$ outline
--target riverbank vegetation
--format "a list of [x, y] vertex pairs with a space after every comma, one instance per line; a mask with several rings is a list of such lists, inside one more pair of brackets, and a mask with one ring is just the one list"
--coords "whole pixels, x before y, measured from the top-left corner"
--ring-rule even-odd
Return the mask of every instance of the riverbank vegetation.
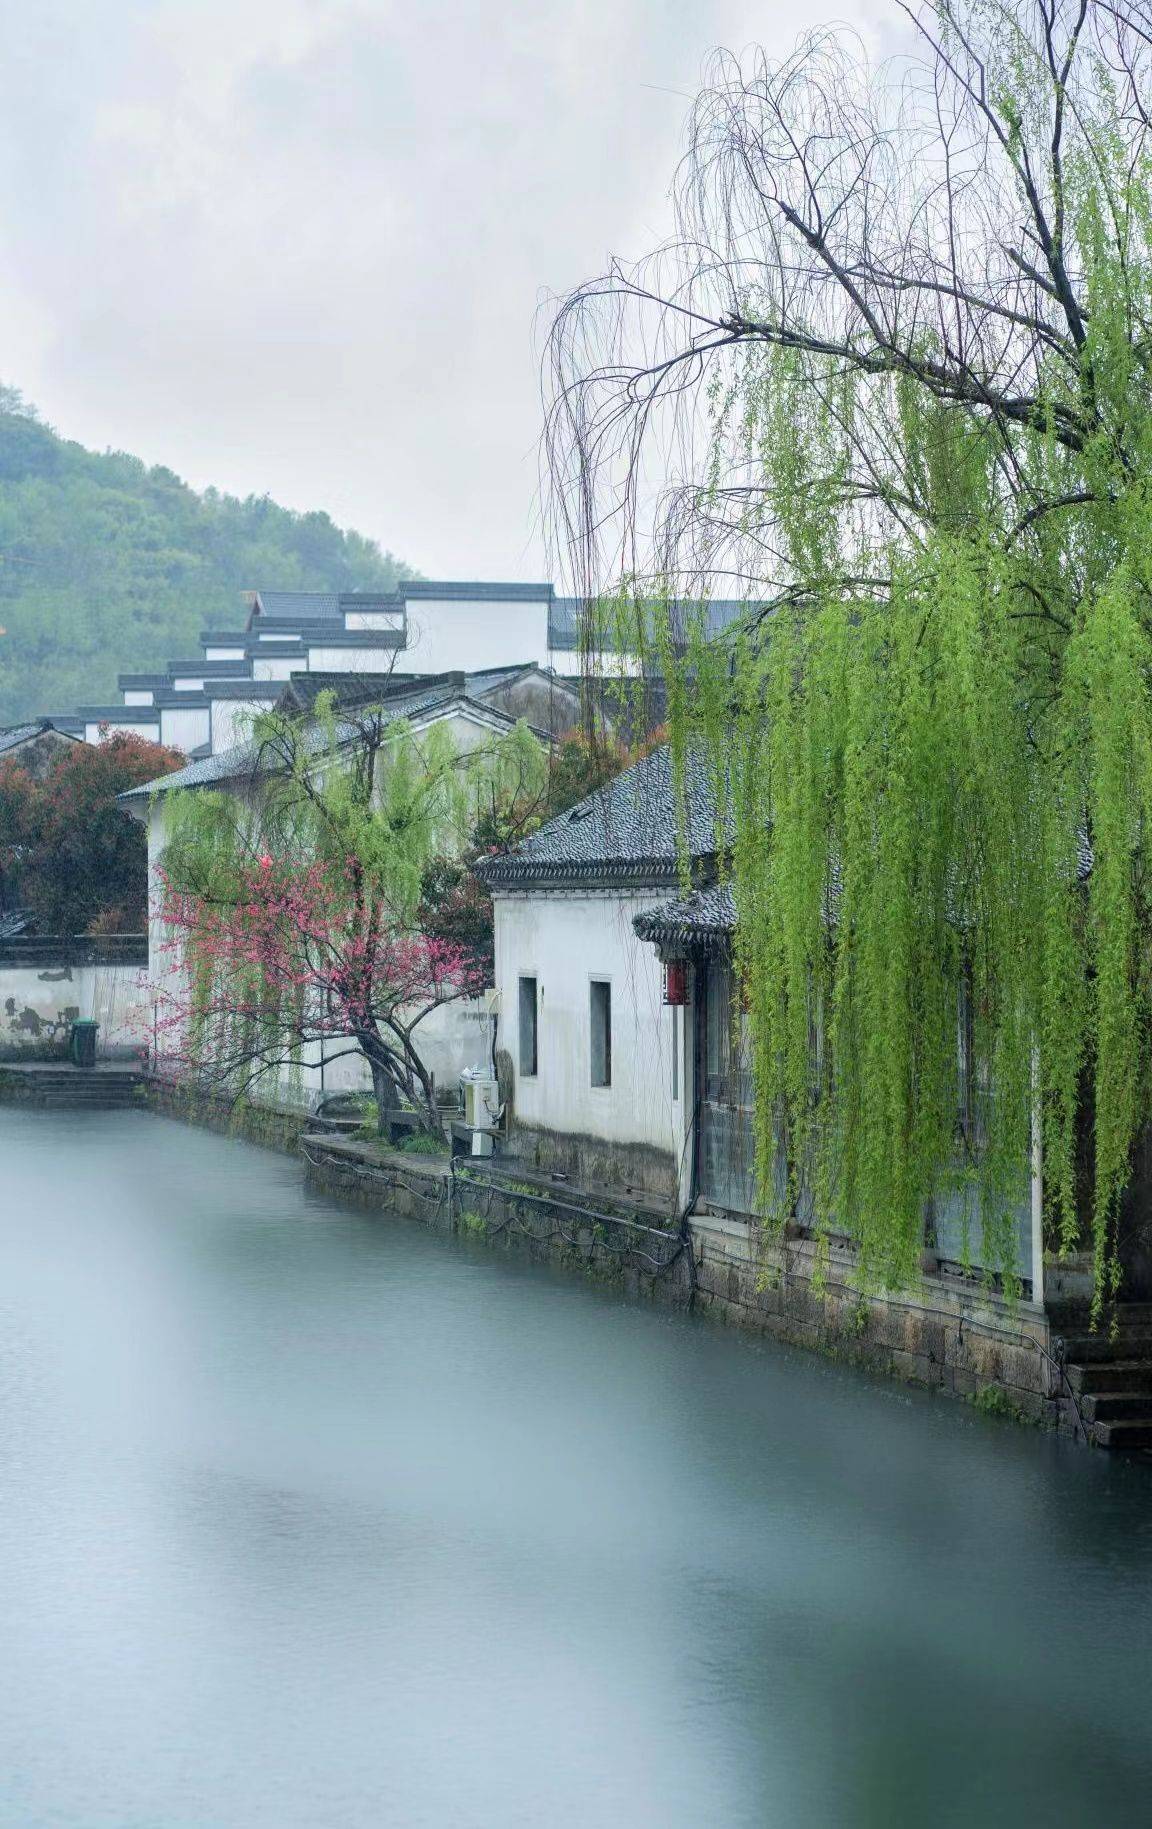
[[42, 769], [32, 773], [17, 757], [0, 764], [0, 909], [26, 918], [32, 930], [49, 935], [145, 933], [147, 925], [147, 849], [144, 828], [117, 804], [118, 794], [160, 778], [184, 764], [183, 754], [129, 733], [119, 733], [96, 745], [78, 742], [62, 747]]
[[[899, 63], [870, 71], [859, 43], [831, 31], [810, 36], [785, 63], [721, 58], [696, 106], [677, 190], [678, 234], [637, 267], [615, 266], [564, 302], [552, 331], [549, 439], [559, 513], [587, 589], [613, 599], [631, 634], [668, 658], [674, 753], [704, 752], [729, 829], [740, 973], [753, 1044], [760, 1186], [775, 1221], [807, 1207], [818, 1228], [852, 1235], [865, 1278], [896, 1285], [917, 1275], [927, 1206], [945, 1183], [965, 1196], [984, 1264], [1011, 1276], [1012, 1214], [1029, 1171], [1034, 1111], [1043, 1148], [1046, 1237], [1063, 1251], [1091, 1239], [1097, 1308], [1119, 1291], [1117, 1233], [1136, 1139], [1152, 1110], [1152, 360], [1152, 31], [1132, 0], [930, 0], [906, 14], [914, 39]], [[700, 615], [685, 664], [675, 664], [669, 622], [722, 582], [750, 605], [729, 643], [708, 642]]]

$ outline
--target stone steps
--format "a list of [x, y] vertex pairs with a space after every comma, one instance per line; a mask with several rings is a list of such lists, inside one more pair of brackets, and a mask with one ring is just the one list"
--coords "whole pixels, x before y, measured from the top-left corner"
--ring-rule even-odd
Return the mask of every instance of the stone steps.
[[1152, 1397], [1146, 1392], [1126, 1390], [1108, 1393], [1090, 1394], [1081, 1400], [1081, 1411], [1085, 1421], [1092, 1423], [1109, 1423], [1119, 1421], [1152, 1423]]
[[1068, 1365], [1105, 1364], [1120, 1361], [1152, 1361], [1152, 1329], [1139, 1329], [1123, 1328], [1113, 1338], [1107, 1331], [1064, 1336], [1064, 1358]]
[[1114, 1361], [1082, 1363], [1066, 1366], [1069, 1382], [1078, 1396], [1131, 1392], [1152, 1394], [1152, 1362], [1140, 1359], [1123, 1359]]
[[1094, 1332], [1088, 1330], [1085, 1308], [1067, 1303], [1049, 1310], [1053, 1331], [1062, 1337], [1066, 1376], [1079, 1404], [1081, 1417], [1093, 1441], [1111, 1451], [1146, 1451], [1152, 1448], [1152, 1303], [1125, 1303]]
[[1099, 1446], [1114, 1451], [1146, 1451], [1152, 1448], [1152, 1413], [1147, 1420], [1122, 1420], [1098, 1422], [1094, 1424], [1094, 1438]]
[[3, 1063], [0, 1067], [0, 1097], [46, 1108], [100, 1110], [120, 1108], [137, 1103], [143, 1078], [139, 1071], [130, 1067], [101, 1066], [91, 1070], [39, 1063], [26, 1065]]

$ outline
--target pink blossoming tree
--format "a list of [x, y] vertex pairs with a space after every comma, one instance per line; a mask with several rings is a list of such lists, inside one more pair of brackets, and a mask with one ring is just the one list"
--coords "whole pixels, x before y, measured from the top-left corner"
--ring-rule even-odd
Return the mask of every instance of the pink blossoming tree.
[[169, 840], [158, 879], [167, 969], [157, 986], [157, 1045], [168, 1060], [198, 1079], [243, 1096], [260, 1080], [298, 1071], [312, 1044], [323, 1043], [326, 1063], [358, 1053], [370, 1069], [381, 1127], [402, 1107], [432, 1136], [440, 1133], [433, 1078], [422, 1054], [421, 1026], [436, 1008], [484, 989], [489, 967], [472, 949], [440, 934], [421, 894], [433, 859], [454, 852], [475, 820], [478, 797], [542, 767], [537, 745], [523, 730], [467, 754], [459, 751], [442, 725], [418, 734], [380, 711], [338, 718], [321, 703], [319, 718], [305, 723], [274, 714], [259, 721], [247, 777], [230, 793], [192, 789], [169, 796]]

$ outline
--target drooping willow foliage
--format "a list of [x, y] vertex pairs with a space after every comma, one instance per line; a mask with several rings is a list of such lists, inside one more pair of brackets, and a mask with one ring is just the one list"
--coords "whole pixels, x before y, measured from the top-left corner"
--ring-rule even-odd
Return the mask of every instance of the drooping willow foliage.
[[[697, 106], [678, 192], [679, 234], [638, 269], [616, 268], [563, 303], [551, 337], [549, 447], [560, 519], [587, 595], [607, 601], [608, 646], [639, 647], [666, 673], [675, 758], [702, 751], [714, 779], [737, 914], [735, 948], [754, 1051], [759, 1175], [766, 1211], [785, 1217], [804, 1195], [819, 1227], [855, 1238], [864, 1277], [895, 1285], [916, 1275], [930, 1203], [950, 1189], [969, 1199], [977, 1261], [1013, 1280], [1014, 1221], [1040, 1141], [1048, 1248], [1092, 1248], [1098, 1308], [1119, 1292], [1118, 1226], [1129, 1219], [1132, 1147], [1152, 1114], [1152, 152], [1152, 17], [1126, 0], [939, 0], [911, 16], [909, 58], [872, 73], [859, 46], [827, 35], [806, 41], [785, 64], [720, 59]], [[736, 596], [745, 611], [722, 635], [711, 605]]]

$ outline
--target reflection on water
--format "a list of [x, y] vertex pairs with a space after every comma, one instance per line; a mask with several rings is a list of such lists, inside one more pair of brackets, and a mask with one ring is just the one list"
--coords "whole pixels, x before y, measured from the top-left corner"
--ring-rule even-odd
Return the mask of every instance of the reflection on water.
[[94, 1829], [506, 1825], [869, 1825], [1145, 1825], [1152, 1810], [1152, 1474], [824, 1362], [623, 1302], [549, 1271], [308, 1196], [291, 1161], [140, 1113], [76, 1115], [0, 1111], [0, 1824]]

